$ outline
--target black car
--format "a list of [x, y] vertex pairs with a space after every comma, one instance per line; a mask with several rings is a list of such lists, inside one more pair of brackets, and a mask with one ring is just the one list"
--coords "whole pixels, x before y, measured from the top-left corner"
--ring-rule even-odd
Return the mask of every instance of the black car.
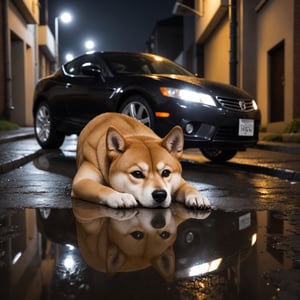
[[225, 161], [233, 157], [238, 150], [242, 150], [257, 143], [260, 120], [260, 112], [255, 101], [248, 93], [236, 87], [199, 78], [179, 65], [161, 56], [143, 53], [107, 52], [93, 52], [78, 57], [62, 66], [53, 74], [39, 81], [35, 90], [33, 111], [35, 134], [38, 142], [42, 148], [59, 148], [62, 144], [66, 135], [79, 134], [88, 121], [100, 114], [106, 112], [118, 112], [132, 116], [151, 128], [160, 136], [164, 136], [174, 125], [180, 125], [183, 129], [186, 148], [200, 148], [204, 156], [214, 161]]

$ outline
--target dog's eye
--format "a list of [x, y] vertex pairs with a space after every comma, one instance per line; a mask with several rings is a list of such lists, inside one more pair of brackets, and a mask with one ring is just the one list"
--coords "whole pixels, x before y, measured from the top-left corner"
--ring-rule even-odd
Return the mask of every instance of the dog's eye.
[[129, 234], [135, 239], [138, 240], [140, 240], [144, 238], [144, 233], [140, 231], [134, 231]]
[[131, 172], [131, 175], [136, 178], [141, 179], [145, 178], [144, 174], [140, 171], [135, 171]]
[[168, 239], [170, 237], [170, 233], [166, 231], [163, 231], [163, 233], [162, 231], [160, 235], [162, 239]]
[[161, 176], [164, 177], [169, 177], [171, 173], [171, 171], [166, 169], [162, 171]]

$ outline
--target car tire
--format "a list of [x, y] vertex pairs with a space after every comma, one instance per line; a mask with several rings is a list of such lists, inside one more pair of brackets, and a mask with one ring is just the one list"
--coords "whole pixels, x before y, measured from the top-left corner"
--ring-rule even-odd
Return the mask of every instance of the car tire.
[[56, 130], [55, 126], [49, 105], [45, 102], [41, 102], [38, 106], [35, 112], [34, 125], [34, 130], [36, 139], [40, 146], [44, 149], [57, 149], [63, 144], [65, 135], [62, 133]]
[[144, 97], [139, 95], [133, 95], [135, 96], [131, 96], [124, 102], [119, 111], [121, 113], [129, 116], [139, 121], [152, 129], [154, 128], [154, 116], [152, 110], [150, 106]]
[[235, 156], [237, 152], [237, 150], [226, 150], [214, 149], [202, 148], [200, 149], [203, 155], [208, 159], [214, 162], [216, 162], [220, 163], [225, 162], [229, 160]]

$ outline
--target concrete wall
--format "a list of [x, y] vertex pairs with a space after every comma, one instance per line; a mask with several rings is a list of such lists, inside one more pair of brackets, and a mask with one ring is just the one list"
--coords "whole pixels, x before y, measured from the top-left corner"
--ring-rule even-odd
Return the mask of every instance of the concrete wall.
[[203, 65], [203, 70], [199, 70], [205, 78], [226, 83], [229, 83], [229, 51], [230, 47], [228, 13], [228, 0], [212, 0], [210, 1], [196, 1], [196, 8], [200, 15], [196, 19], [196, 43], [203, 46], [203, 63], [199, 63]]
[[257, 32], [256, 27], [256, 21], [257, 15], [255, 9], [256, 1], [239, 1], [237, 8], [238, 22], [238, 34], [237, 32], [238, 40], [237, 49], [238, 63], [238, 86], [242, 88], [252, 95], [256, 100], [257, 96], [257, 83], [256, 78], [257, 70], [256, 59], [257, 55], [256, 50], [257, 50], [256, 43], [257, 45], [256, 36]]
[[293, 117], [293, 64], [294, 58], [293, 47], [294, 13], [293, 15], [294, 0], [285, 0], [287, 1], [278, 0], [268, 1], [258, 12], [257, 21], [257, 98], [262, 111], [262, 120], [263, 124], [267, 124], [270, 130], [281, 130], [284, 126], [284, 122], [268, 124], [270, 118], [269, 109], [269, 105], [272, 100], [269, 96], [269, 77], [270, 79], [269, 69], [268, 52], [277, 45], [282, 42], [284, 42], [284, 51], [285, 55], [284, 60], [284, 121], [291, 120]]
[[223, 20], [215, 30], [213, 35], [206, 41], [204, 48], [204, 77], [208, 79], [222, 82], [229, 83], [229, 32], [228, 19], [224, 18]]
[[[4, 47], [0, 47], [0, 117], [2, 118], [6, 114], [5, 105], [5, 58]], [[0, 1], [0, 16], [1, 14], [0, 23], [0, 45], [4, 45], [5, 44], [4, 31], [4, 22], [3, 18], [4, 14], [4, 1]]]
[[[257, 100], [262, 112], [262, 125], [267, 125], [268, 131], [282, 131], [288, 122], [299, 115], [300, 101], [296, 94], [300, 90], [299, 83], [300, 43], [300, 21], [300, 4], [294, 0], [273, 0], [257, 1], [237, 0], [237, 81], [237, 85], [247, 91]], [[221, 0], [215, 0], [207, 1], [197, 0], [195, 7], [199, 13], [195, 22], [195, 42], [203, 52], [203, 56], [197, 57], [200, 68], [199, 72], [209, 79], [229, 83], [230, 79], [230, 7], [231, 1]], [[279, 97], [283, 102], [283, 121], [275, 121], [270, 119], [270, 109], [271, 105], [280, 109], [280, 105], [274, 104], [274, 98], [271, 93], [278, 95], [276, 87], [271, 90], [271, 79], [270, 68], [270, 51], [280, 44], [284, 44], [284, 72], [282, 80], [283, 97]]]
[[12, 104], [15, 108], [11, 112], [11, 120], [22, 126], [33, 126], [33, 118], [31, 114], [34, 89], [34, 85], [36, 81], [36, 71], [35, 67], [36, 63], [36, 55], [37, 47], [36, 43], [37, 39], [36, 34], [36, 25], [27, 25], [20, 17], [18, 12], [14, 6], [10, 4], [8, 14], [10, 39], [11, 43], [10, 47], [11, 51], [11, 58], [12, 80], [11, 86], [12, 90]]

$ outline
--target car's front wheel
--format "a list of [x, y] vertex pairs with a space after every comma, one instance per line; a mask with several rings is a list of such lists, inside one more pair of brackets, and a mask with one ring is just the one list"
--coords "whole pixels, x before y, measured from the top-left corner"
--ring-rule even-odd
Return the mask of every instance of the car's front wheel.
[[153, 113], [149, 105], [143, 96], [137, 95], [128, 98], [121, 107], [120, 109], [120, 113], [125, 114], [139, 121], [145, 125], [153, 129], [154, 127], [154, 118]]
[[64, 140], [64, 134], [56, 130], [52, 115], [50, 109], [49, 105], [45, 102], [41, 102], [38, 106], [35, 113], [34, 124], [34, 128], [35, 134], [37, 141], [42, 148], [47, 149], [57, 149], [63, 144]]
[[200, 150], [205, 157], [214, 162], [224, 162], [229, 160], [235, 156], [237, 152], [237, 150], [225, 150], [215, 149], [201, 148]]

